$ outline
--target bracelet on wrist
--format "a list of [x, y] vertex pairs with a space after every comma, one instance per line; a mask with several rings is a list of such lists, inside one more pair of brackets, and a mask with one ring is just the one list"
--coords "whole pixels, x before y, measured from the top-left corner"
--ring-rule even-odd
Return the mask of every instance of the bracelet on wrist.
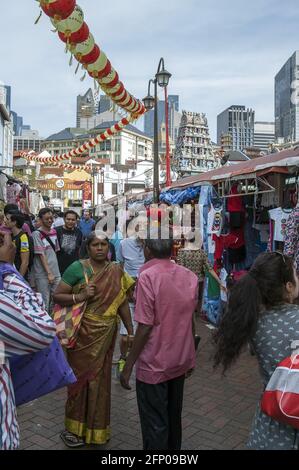
[[77, 302], [76, 295], [74, 294], [72, 295], [73, 301], [73, 303], [76, 304]]

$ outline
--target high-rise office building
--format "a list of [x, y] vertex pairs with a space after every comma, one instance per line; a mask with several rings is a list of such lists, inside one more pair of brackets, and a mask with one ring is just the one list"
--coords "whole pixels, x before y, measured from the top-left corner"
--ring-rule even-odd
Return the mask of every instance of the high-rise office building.
[[255, 112], [251, 109], [246, 109], [245, 106], [239, 105], [232, 105], [217, 116], [217, 143], [221, 146], [223, 136], [231, 136], [231, 150], [242, 150], [247, 147], [252, 147], [254, 143], [254, 124]]
[[10, 103], [11, 97], [10, 95], [11, 89], [0, 82], [0, 169], [4, 170], [9, 173], [12, 173], [13, 159], [13, 125], [11, 117], [10, 108]]
[[[168, 95], [168, 100], [169, 116], [168, 114], [169, 135], [173, 142], [176, 142], [178, 135], [179, 128], [182, 115], [179, 112], [179, 95]], [[147, 135], [154, 137], [154, 110], [151, 110], [145, 114], [144, 121], [144, 130]], [[158, 100], [158, 128], [160, 132], [163, 123], [165, 123], [165, 100]]]
[[24, 131], [29, 131], [31, 130], [31, 126], [29, 125], [25, 125], [23, 122], [23, 117], [18, 115], [15, 111], [11, 111], [12, 119], [13, 123], [13, 127], [14, 135], [17, 136], [22, 136]]
[[[148, 135], [152, 137], [154, 137], [154, 110], [150, 110], [145, 114], [144, 119], [144, 132]], [[159, 100], [157, 105], [158, 107], [158, 129], [160, 129], [165, 115], [165, 102]]]
[[286, 142], [295, 142], [299, 141], [299, 49], [290, 57], [275, 77], [275, 137], [282, 139]]
[[81, 96], [81, 95], [77, 96], [77, 105], [76, 126], [78, 128], [80, 128], [80, 119], [83, 118], [89, 118], [93, 117], [96, 113], [95, 112], [95, 102], [92, 90], [91, 91], [91, 87], [85, 94], [86, 95]]
[[106, 95], [102, 95], [95, 99], [90, 88], [84, 96], [78, 96], [77, 101], [77, 127], [83, 129], [89, 130], [93, 129], [104, 122], [111, 121], [119, 120], [123, 117], [118, 113], [116, 106], [114, 106], [110, 98]]
[[6, 93], [6, 101], [7, 107], [10, 111], [11, 109], [11, 86], [9, 86], [5, 85]]
[[169, 95], [168, 98], [169, 105], [174, 108], [174, 110], [178, 112], [179, 110], [179, 95]]
[[257, 121], [254, 125], [254, 147], [258, 148], [264, 152], [269, 152], [269, 147], [275, 140], [275, 124], [276, 123], [272, 122]]
[[112, 101], [111, 100], [108, 96], [104, 95], [101, 95], [99, 100], [98, 109], [98, 114], [101, 114], [110, 110], [112, 105]]

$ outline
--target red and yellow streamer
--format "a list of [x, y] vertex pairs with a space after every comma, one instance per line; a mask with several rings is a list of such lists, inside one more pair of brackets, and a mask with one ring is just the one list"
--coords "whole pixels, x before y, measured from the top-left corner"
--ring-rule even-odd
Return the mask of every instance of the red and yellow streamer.
[[110, 138], [114, 135], [121, 131], [124, 127], [133, 122], [136, 119], [132, 116], [121, 119], [118, 123], [107, 129], [102, 133], [91, 139], [79, 147], [70, 151], [70, 152], [62, 154], [49, 157], [44, 157], [40, 155], [33, 152], [29, 154], [23, 151], [22, 157], [26, 159], [28, 155], [30, 155], [30, 160], [34, 160], [41, 163], [45, 163], [49, 164], [53, 163], [57, 163], [64, 160], [68, 160], [73, 157], [77, 157], [80, 156], [88, 151], [92, 148]]

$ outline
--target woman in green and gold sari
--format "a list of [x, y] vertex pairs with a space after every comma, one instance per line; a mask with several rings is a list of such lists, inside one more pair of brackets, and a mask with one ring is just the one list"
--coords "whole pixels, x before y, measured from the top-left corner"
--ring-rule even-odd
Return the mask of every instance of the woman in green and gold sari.
[[105, 235], [93, 232], [87, 240], [89, 259], [75, 262], [66, 270], [56, 291], [54, 297], [55, 302], [63, 307], [86, 301], [87, 305], [74, 348], [67, 350], [67, 359], [77, 378], [77, 383], [68, 387], [68, 397], [66, 405], [65, 431], [61, 433], [61, 438], [68, 447], [77, 447], [86, 444], [105, 444], [110, 438], [110, 416], [112, 359], [118, 327], [118, 315], [122, 318], [128, 332], [128, 342], [132, 341], [133, 328], [126, 293], [130, 287], [134, 284], [134, 280], [124, 273], [120, 265], [108, 261], [109, 241]]

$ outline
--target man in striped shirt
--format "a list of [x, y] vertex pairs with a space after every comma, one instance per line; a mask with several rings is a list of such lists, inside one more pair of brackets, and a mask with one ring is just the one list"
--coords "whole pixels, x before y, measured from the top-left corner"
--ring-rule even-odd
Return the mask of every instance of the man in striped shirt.
[[[0, 449], [9, 450], [19, 448], [19, 432], [13, 387], [9, 363], [9, 358], [15, 355], [25, 355], [48, 347], [54, 339], [55, 333], [55, 326], [45, 309], [40, 294], [35, 294], [18, 273], [5, 273], [7, 264], [12, 265], [15, 254], [15, 247], [9, 234], [0, 234], [0, 359]], [[7, 270], [12, 271], [13, 268]]]

